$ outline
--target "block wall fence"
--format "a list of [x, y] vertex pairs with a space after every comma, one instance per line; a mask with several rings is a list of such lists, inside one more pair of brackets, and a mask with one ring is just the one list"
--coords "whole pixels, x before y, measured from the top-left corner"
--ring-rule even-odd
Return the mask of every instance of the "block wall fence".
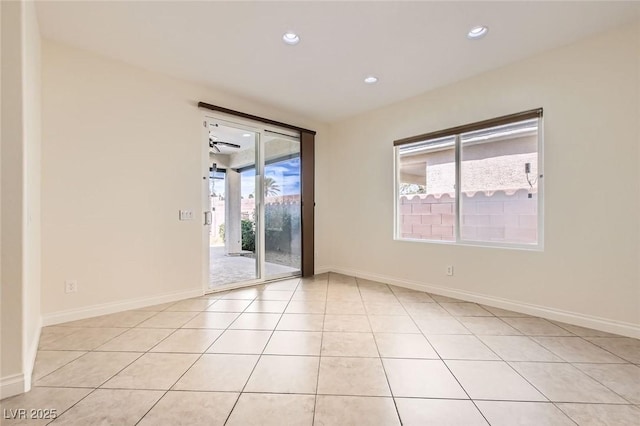
[[[474, 240], [519, 243], [536, 243], [538, 222], [537, 215], [537, 194], [533, 193], [532, 198], [528, 198], [528, 191], [524, 189], [510, 191], [506, 190], [469, 193], [462, 193], [461, 238], [469, 240]], [[399, 202], [400, 234], [402, 238], [455, 241], [455, 199], [452, 193], [443, 194], [425, 194], [401, 196]]]

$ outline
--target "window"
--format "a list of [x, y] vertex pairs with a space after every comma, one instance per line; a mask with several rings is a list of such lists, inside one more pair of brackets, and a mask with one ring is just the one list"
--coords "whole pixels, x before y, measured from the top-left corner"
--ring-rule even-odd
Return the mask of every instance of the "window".
[[395, 238], [403, 240], [442, 241], [466, 244], [491, 245], [505, 247], [542, 248], [542, 110], [539, 109], [400, 140], [395, 142], [396, 182], [396, 221]]

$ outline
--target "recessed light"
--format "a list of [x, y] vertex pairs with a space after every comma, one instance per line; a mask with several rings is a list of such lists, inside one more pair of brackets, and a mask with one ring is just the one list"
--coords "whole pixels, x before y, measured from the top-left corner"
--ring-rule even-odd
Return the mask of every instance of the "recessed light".
[[245, 133], [241, 136], [246, 137], [250, 137], [253, 136], [249, 133]]
[[283, 34], [282, 38], [283, 42], [290, 45], [295, 45], [299, 43], [300, 39], [300, 38], [296, 33], [289, 31]]
[[471, 29], [467, 34], [467, 38], [472, 39], [478, 39], [484, 37], [488, 32], [488, 27], [484, 26], [476, 26]]
[[378, 78], [374, 76], [367, 76], [364, 80], [365, 83], [369, 84], [373, 84], [377, 82], [378, 80]]

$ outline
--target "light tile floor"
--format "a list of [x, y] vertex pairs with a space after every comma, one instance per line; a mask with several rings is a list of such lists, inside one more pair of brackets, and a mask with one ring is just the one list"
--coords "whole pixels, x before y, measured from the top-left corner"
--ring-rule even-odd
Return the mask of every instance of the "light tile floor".
[[16, 421], [7, 418], [17, 409], [56, 410], [55, 424], [172, 425], [465, 425], [640, 425], [640, 341], [521, 314], [331, 273], [309, 279], [294, 279], [43, 328], [31, 392], [1, 401], [4, 424], [48, 424], [51, 420]]

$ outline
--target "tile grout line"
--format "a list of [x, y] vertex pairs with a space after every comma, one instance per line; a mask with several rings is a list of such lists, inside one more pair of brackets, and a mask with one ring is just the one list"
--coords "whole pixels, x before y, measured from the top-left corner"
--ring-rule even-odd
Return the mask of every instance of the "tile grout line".
[[[583, 341], [601, 349], [615, 357], [625, 361], [624, 363], [617, 363], [609, 362], [605, 363], [591, 362], [578, 362], [570, 361], [560, 355], [540, 342], [530, 336], [525, 336], [527, 337], [554, 355], [563, 360], [562, 362], [555, 362], [558, 363], [567, 364], [584, 374], [608, 390], [628, 403], [632, 405], [633, 403], [625, 397], [609, 387], [596, 378], [585, 372], [574, 364], [586, 364], [609, 365], [634, 365], [627, 360], [611, 352], [604, 348], [602, 348], [569, 330], [559, 325], [546, 320], [552, 324], [555, 325], [572, 334], [572, 336], [532, 336], [535, 337], [546, 337], [569, 338], [577, 338]], [[506, 359], [505, 362], [525, 380], [529, 383], [542, 394], [549, 399], [545, 394], [536, 387], [513, 367]], [[560, 410], [564, 413], [553, 401], [549, 400], [551, 402]], [[514, 363], [518, 361], [510, 361]]]
[[[239, 313], [220, 334], [214, 340], [191, 364], [176, 380], [173, 384], [166, 389], [161, 397], [157, 399], [134, 425], [137, 425], [154, 409], [157, 405], [185, 375], [207, 352], [211, 347], [229, 328], [244, 312], [244, 310]], [[207, 309], [220, 301], [226, 299], [219, 298], [205, 308], [205, 310], [199, 312], [195, 316], [188, 320], [181, 326], [175, 329], [175, 331], [169, 335], [173, 335], [177, 331], [183, 329], [184, 325], [191, 321], [201, 313], [209, 312]], [[244, 309], [248, 308], [252, 302]], [[156, 347], [157, 345], [152, 346]], [[252, 301], [256, 299], [254, 298]], [[163, 339], [163, 341], [167, 339]], [[145, 353], [149, 353], [148, 351]], [[157, 343], [160, 344], [161, 342]]]
[[[572, 422], [578, 424], [572, 419], [558, 407], [556, 403], [552, 400], [540, 389], [536, 386], [528, 379], [522, 374], [511, 364], [512, 362], [507, 361], [500, 357], [501, 360], [513, 371], [541, 395], [548, 400], [546, 401], [552, 405], [568, 418]], [[567, 362], [561, 363], [563, 364]]]
[[[284, 314], [284, 310], [280, 315], [280, 317], [276, 323], [271, 331], [271, 333], [264, 346], [256, 361], [241, 390], [238, 395], [238, 397], [233, 405], [226, 418], [224, 422], [225, 426], [229, 420], [239, 401], [244, 391], [264, 353], [276, 329]], [[298, 282], [285, 307], [285, 311], [289, 304], [293, 295], [300, 284], [302, 278], [298, 278]], [[264, 287], [268, 289], [268, 285]], [[256, 297], [254, 301], [258, 298]]]
[[[440, 361], [445, 367], [451, 376], [455, 379], [459, 386], [467, 396], [469, 401], [473, 404], [476, 409], [488, 425], [492, 425], [477, 405], [475, 401], [472, 399], [467, 391], [462, 385], [457, 377], [453, 373], [448, 365], [437, 350], [430, 341], [424, 333], [424, 331], [420, 328], [411, 314], [407, 310], [407, 313], [423, 336], [438, 356]], [[437, 304], [448, 312], [445, 308], [440, 305], [440, 303], [433, 299], [436, 304]], [[473, 333], [469, 330], [459, 321], [458, 322], [462, 327]], [[402, 302], [398, 298], [398, 300], [406, 311], [406, 308]]]
[[[140, 356], [137, 357], [113, 375], [111, 376], [96, 387], [89, 387], [90, 391], [84, 397], [80, 399], [63, 411], [54, 419], [46, 424], [51, 423], [69, 411], [82, 401], [97, 391], [105, 383], [110, 380], [125, 369], [142, 357], [147, 352], [143, 352]], [[50, 375], [73, 362], [85, 356], [90, 353], [95, 352], [95, 349], [106, 344], [141, 324], [141, 323], [163, 311], [159, 311], [152, 315], [148, 318], [137, 323], [132, 327], [126, 327], [126, 330], [99, 345], [95, 348], [87, 351], [81, 356], [58, 368], [39, 379], [38, 381]], [[94, 328], [98, 329], [103, 328], [119, 328], [117, 327], [83, 327], [86, 329]], [[133, 351], [130, 353], [141, 353]], [[166, 309], [173, 305], [169, 305]]]
[[[506, 364], [518, 375], [530, 385], [538, 392], [547, 399], [547, 401], [559, 409], [549, 398], [528, 380], [513, 367], [510, 363], [505, 360], [485, 343], [480, 339], [477, 336], [473, 331], [469, 330], [472, 334], [477, 339], [495, 355], [497, 356], [500, 361]], [[531, 337], [527, 335], [521, 330], [505, 321], [502, 321], [505, 323], [535, 342]], [[480, 409], [475, 401], [472, 399], [474, 405], [482, 415], [488, 423], [490, 423], [483, 412]], [[462, 388], [462, 383], [459, 383], [458, 379], [449, 368], [448, 364], [443, 360], [450, 372], [456, 379]], [[496, 318], [501, 319], [498, 316], [490, 312]], [[561, 412], [568, 418], [569, 418], [562, 410]], [[573, 421], [572, 419], [569, 420]], [[466, 388], [465, 391], [466, 394]]]
[[[552, 401], [512, 399], [480, 398], [475, 398], [474, 401], [498, 402], [525, 403], [536, 403], [548, 405], [553, 405]], [[598, 402], [581, 402], [566, 400], [556, 402], [562, 404], [591, 405], [615, 406], [620, 407], [633, 407], [639, 404]], [[406, 399], [427, 400], [442, 400], [471, 401], [467, 398], [445, 397], [403, 396], [398, 398]], [[243, 393], [252, 394], [279, 395], [302, 395], [311, 396], [315, 394], [311, 393], [287, 392], [252, 391]], [[389, 397], [375, 395], [331, 393], [332, 394], [322, 394], [321, 396], [353, 397], [372, 398], [391, 398]], [[171, 392], [194, 393], [208, 393], [212, 394], [221, 393], [238, 393], [238, 391], [208, 390], [200, 390], [196, 391], [190, 390], [171, 390]], [[121, 390], [128, 391], [135, 390], [163, 392], [163, 390], [144, 388], [133, 389], [129, 388], [105, 388], [104, 390]], [[93, 389], [88, 387], [50, 386], [46, 386], [42, 388], [59, 389]]]
[[[144, 354], [150, 353], [153, 349], [168, 339], [172, 336], [179, 330], [181, 330], [183, 326], [198, 316], [198, 312], [205, 312], [203, 311], [196, 311], [195, 310], [196, 314], [179, 327], [173, 329], [167, 336], [163, 338], [144, 352]], [[183, 312], [181, 311], [167, 311], [170, 307], [175, 305], [177, 302], [165, 308], [162, 312]], [[205, 310], [212, 305], [218, 301], [216, 300], [206, 306]], [[131, 330], [138, 327], [141, 324], [147, 320], [145, 320], [130, 329]], [[165, 329], [165, 328], [152, 328], [155, 329]], [[141, 329], [145, 329], [145, 327], [140, 327]], [[157, 315], [155, 315], [149, 318], [150, 319]], [[192, 300], [190, 299], [184, 299], [187, 300]], [[188, 312], [193, 312], [192, 310]], [[166, 328], [167, 330], [171, 328]], [[112, 352], [117, 352], [116, 350]]]
[[[542, 364], [572, 364], [564, 361], [528, 361], [514, 360], [492, 359], [480, 359], [458, 358], [452, 357], [442, 358], [409, 357], [397, 356], [382, 356], [383, 359], [415, 360], [419, 359], [451, 361], [465, 361], [472, 362], [476, 361], [489, 362], [508, 362], [519, 363]], [[304, 354], [265, 353], [266, 356], [297, 357], [318, 357], [318, 355]], [[325, 355], [322, 357], [331, 358], [341, 358], [346, 357], [360, 359], [366, 359], [377, 358], [377, 356], [346, 355]], [[154, 351], [149, 354], [201, 354], [202, 352], [155, 351]], [[217, 352], [210, 352], [204, 354], [237, 355], [260, 355], [257, 353]], [[628, 365], [635, 366], [634, 364], [606, 363], [578, 363], [585, 364], [618, 366]], [[312, 333], [320, 333], [320, 331], [298, 330], [276, 330], [281, 332]], [[145, 353], [138, 351], [100, 351], [100, 353]], [[373, 333], [380, 334], [418, 336], [418, 333]], [[270, 331], [262, 329], [229, 329], [229, 331]], [[227, 331], [223, 329], [186, 329], [189, 330], [198, 330]], [[327, 333], [341, 333], [368, 334], [365, 332], [332, 332]], [[63, 387], [65, 386], [45, 385], [40, 385], [36, 387]], [[459, 335], [463, 337], [469, 335]]]
[[[382, 367], [385, 378], [394, 407], [399, 424], [402, 426], [403, 422], [401, 417], [399, 411], [395, 397], [388, 376], [379, 348], [377, 340], [373, 332], [373, 328], [368, 314], [366, 316], [374, 343], [378, 354], [378, 358]], [[358, 279], [356, 277], [356, 285], [362, 301], [366, 313], [366, 306], [362, 297], [362, 293]], [[393, 294], [389, 287], [385, 283], [384, 287], [388, 289]]]
[[[211, 347], [247, 309], [257, 298], [253, 298], [243, 311], [238, 314], [220, 334], [214, 340], [196, 359], [164, 393], [135, 424], [137, 424], [144, 419], [144, 418], [164, 397], [175, 385], [207, 352]], [[210, 307], [222, 300], [239, 300], [237, 299], [225, 299], [221, 298], [216, 299], [203, 310], [204, 311], [199, 311], [199, 313], [212, 312], [207, 310]], [[197, 314], [182, 325], [174, 330], [167, 338], [175, 333], [177, 331], [185, 328], [182, 327], [199, 315]], [[222, 297], [229, 292], [221, 292]], [[164, 339], [152, 347], [155, 347], [163, 341], [167, 339]], [[213, 311], [213, 313], [229, 313], [227, 312], [221, 312]], [[204, 329], [202, 328], [193, 328], [196, 329]], [[165, 353], [163, 352], [154, 352], [157, 353]], [[241, 300], [248, 300], [246, 299], [238, 299]], [[145, 352], [149, 354], [149, 351]]]
[[[498, 354], [489, 347], [480, 339], [479, 339], [484, 346], [486, 347], [500, 359], [500, 361], [506, 364], [519, 376], [530, 385], [538, 392], [546, 398], [548, 402], [553, 405], [568, 418], [573, 421], [560, 407], [532, 383], [524, 376], [511, 365], [511, 362], [505, 360]], [[521, 330], [505, 321], [504, 322], [508, 325], [514, 328], [518, 331], [524, 336], [528, 338], [553, 354], [562, 360], [562, 362], [554, 362], [560, 364], [567, 364], [581, 371], [581, 370], [574, 366], [573, 363], [567, 360], [556, 353], [550, 349], [546, 347], [536, 340], [532, 338], [537, 336], [532, 336], [527, 334]], [[540, 318], [550, 324], [554, 325], [571, 334], [570, 336], [557, 336], [541, 335], [537, 337], [580, 337], [571, 331], [566, 329], [543, 318]], [[477, 334], [470, 330], [473, 336], [477, 338]], [[502, 319], [496, 315], [491, 313], [495, 318]], [[620, 396], [623, 400], [627, 401], [626, 399], [614, 392], [616, 395]], [[547, 363], [541, 361], [538, 363]], [[606, 385], [605, 387], [610, 390]], [[534, 318], [538, 318], [540, 317], [532, 317]], [[441, 302], [436, 302], [439, 304]], [[447, 309], [443, 307], [445, 310]]]
[[[104, 345], [112, 341], [126, 333], [137, 326], [132, 327], [87, 327], [84, 329], [94, 329], [98, 330], [104, 328], [121, 328], [125, 331], [123, 331], [100, 344], [96, 347], [92, 349], [84, 350], [63, 350], [68, 352], [77, 351], [81, 351], [86, 353], [70, 361], [64, 365], [59, 367], [47, 374], [40, 378], [34, 383], [32, 383], [32, 386], [39, 387], [36, 383], [39, 381], [47, 377], [73, 362], [78, 360], [82, 358], [91, 353], [95, 353], [97, 352], [101, 353], [106, 352], [121, 352], [119, 351], [96, 351], [99, 347]], [[143, 355], [146, 352], [136, 351], [127, 351], [127, 353], [139, 353]], [[109, 379], [113, 377], [112, 375]]]
[[[89, 353], [91, 352], [89, 351], [78, 351], [81, 352], [85, 352], [85, 353], [77, 357], [58, 367], [52, 371], [48, 373], [43, 376], [38, 378], [34, 381], [33, 377], [32, 380], [32, 388], [35, 387], [48, 387], [46, 386], [36, 386], [36, 382], [47, 377], [52, 374], [68, 365], [73, 362], [83, 357]], [[71, 352], [76, 352], [74, 351], [68, 351]]]
[[316, 421], [316, 413], [318, 398], [319, 381], [320, 375], [320, 370], [322, 362], [322, 350], [324, 338], [324, 327], [326, 318], [327, 304], [328, 300], [329, 284], [331, 276], [331, 272], [327, 274], [327, 279], [325, 295], [324, 304], [324, 309], [322, 319], [321, 335], [320, 346], [318, 356], [318, 366], [316, 380], [316, 389], [314, 399], [314, 407], [312, 421], [312, 425], [315, 425]]
[[630, 405], [638, 405], [630, 400], [616, 391], [612, 389], [601, 381], [574, 365], [575, 364], [585, 364], [608, 365], [615, 365], [619, 366], [624, 365], [628, 365], [635, 366], [635, 364], [628, 363], [624, 364], [616, 363], [615, 364], [609, 363], [568, 363], [571, 365], [583, 374], [587, 375], [588, 377], [618, 396], [625, 401]]
[[[145, 354], [141, 352], [141, 354], [115, 373], [102, 382], [96, 387], [91, 387], [92, 390], [86, 395], [84, 397], [77, 401], [69, 407], [53, 420], [56, 420], [66, 413], [67, 413], [73, 408], [101, 388], [99, 387], [101, 386], [110, 380], [125, 369], [127, 368], [139, 359]], [[86, 352], [89, 353], [91, 352]]]
[[[202, 356], [201, 354], [180, 376], [168, 389], [164, 391], [164, 392], [149, 408], [135, 424], [139, 424], [152, 409], [168, 394], [171, 389], [193, 366]], [[182, 325], [174, 329], [172, 333], [169, 333], [169, 335], [156, 344], [150, 348], [142, 355], [136, 359], [136, 361], [146, 354], [151, 353], [150, 351], [161, 343], [168, 339], [169, 337], [174, 335], [178, 330], [182, 330], [183, 326], [193, 319], [198, 316], [198, 312], [194, 316], [189, 319]], [[201, 311], [199, 312], [201, 313], [206, 311], [206, 309], [218, 302], [221, 299], [217, 299], [205, 307], [205, 310]], [[167, 310], [176, 303], [168, 306], [161, 312], [168, 312]], [[218, 336], [214, 341], [218, 339], [221, 336]], [[124, 370], [125, 369], [119, 371], [118, 374]], [[140, 390], [139, 388], [135, 390]], [[139, 323], [139, 325], [143, 323]], [[222, 333], [219, 334], [222, 335]], [[190, 299], [185, 299], [188, 300]]]

